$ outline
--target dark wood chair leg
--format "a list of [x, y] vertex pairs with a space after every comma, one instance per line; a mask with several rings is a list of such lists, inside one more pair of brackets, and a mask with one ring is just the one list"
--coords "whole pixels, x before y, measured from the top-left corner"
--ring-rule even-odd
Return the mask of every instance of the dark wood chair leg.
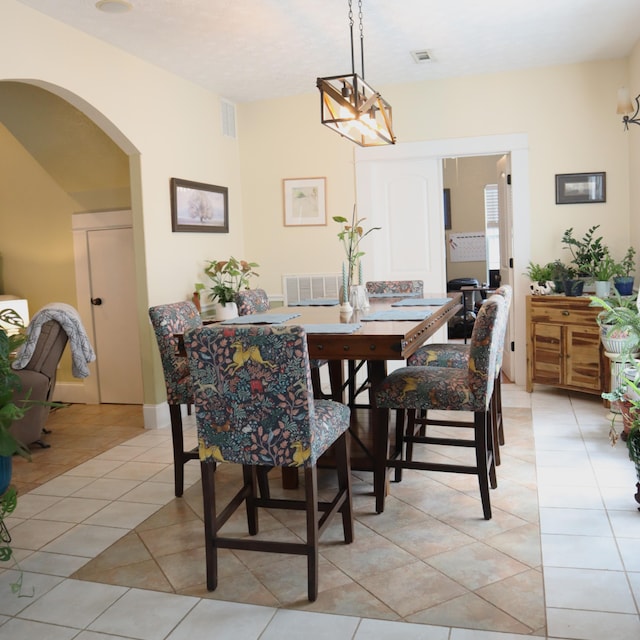
[[201, 462], [201, 474], [203, 495], [204, 517], [205, 543], [206, 583], [208, 591], [212, 591], [216, 589], [218, 580], [217, 569], [217, 547], [215, 540], [217, 533], [215, 494], [215, 463], [208, 461], [206, 462]]
[[184, 446], [183, 427], [181, 411], [181, 405], [177, 404], [169, 404], [170, 417], [174, 463], [174, 485], [176, 497], [182, 497], [184, 490], [184, 464], [190, 460], [196, 460], [199, 456], [197, 448], [187, 451], [184, 450]]
[[172, 440], [174, 463], [174, 480], [175, 496], [180, 498], [183, 494], [184, 488], [184, 451], [183, 430], [181, 412], [181, 405], [169, 404]]
[[488, 427], [488, 413], [485, 411], [476, 411], [474, 415], [475, 446], [476, 462], [484, 519], [489, 520], [492, 516], [489, 491], [489, 471], [488, 466], [493, 464], [493, 460], [489, 461], [490, 453], [488, 449], [487, 433]]
[[318, 522], [319, 518], [317, 484], [317, 470], [315, 465], [305, 468], [305, 487], [306, 509], [307, 531], [307, 538], [306, 542], [307, 550], [308, 584], [308, 599], [312, 602], [317, 600], [319, 579], [318, 576], [318, 563], [319, 559], [318, 544]]
[[[338, 479], [338, 485], [340, 493], [346, 493], [347, 496], [351, 495], [351, 484], [352, 486], [349, 447], [350, 434], [347, 430], [336, 442], [334, 446]], [[349, 544], [353, 541], [354, 537], [352, 505], [350, 500], [346, 500], [340, 510], [342, 515], [343, 531], [345, 543]]]

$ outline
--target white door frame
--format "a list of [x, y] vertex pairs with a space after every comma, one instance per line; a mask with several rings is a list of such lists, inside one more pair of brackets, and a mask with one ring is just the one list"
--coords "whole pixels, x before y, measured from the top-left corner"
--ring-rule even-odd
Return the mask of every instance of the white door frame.
[[[511, 158], [513, 210], [513, 262], [514, 274], [523, 273], [530, 260], [530, 233], [531, 227], [530, 210], [528, 134], [505, 134], [501, 135], [404, 143], [386, 147], [355, 148], [356, 165], [359, 161], [383, 160], [434, 157], [440, 160], [451, 157], [510, 154]], [[526, 280], [514, 276], [514, 285], [515, 351], [514, 355], [515, 367], [515, 383], [524, 386], [526, 381], [526, 354], [525, 297], [528, 292]], [[439, 219], [443, 220], [442, 211]]]

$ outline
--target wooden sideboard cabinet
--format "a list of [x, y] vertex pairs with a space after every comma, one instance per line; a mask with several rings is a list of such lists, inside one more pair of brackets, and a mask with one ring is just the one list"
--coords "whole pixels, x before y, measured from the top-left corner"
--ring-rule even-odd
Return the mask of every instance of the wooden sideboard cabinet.
[[600, 331], [596, 321], [599, 308], [589, 306], [590, 297], [570, 297], [559, 295], [537, 296], [527, 296], [526, 307], [527, 339], [527, 391], [531, 392], [535, 383], [595, 394], [608, 390], [610, 375], [610, 362], [604, 354], [600, 339]]

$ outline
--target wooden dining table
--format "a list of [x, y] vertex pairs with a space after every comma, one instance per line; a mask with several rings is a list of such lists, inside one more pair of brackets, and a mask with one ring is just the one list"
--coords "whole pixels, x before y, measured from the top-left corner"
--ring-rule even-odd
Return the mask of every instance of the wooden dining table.
[[[297, 315], [284, 323], [304, 326], [307, 330], [307, 340], [310, 359], [328, 360], [332, 399], [343, 402], [344, 388], [344, 360], [366, 361], [370, 392], [387, 376], [387, 362], [392, 361], [402, 361], [407, 359], [453, 316], [462, 308], [462, 294], [458, 292], [424, 294], [421, 299], [438, 302], [432, 305], [395, 307], [396, 303], [406, 300], [406, 296], [375, 298], [371, 296], [368, 309], [347, 314], [341, 314], [339, 306], [322, 306], [317, 303], [308, 307], [299, 305], [272, 309], [271, 313]], [[383, 430], [376, 423], [384, 413], [371, 410], [369, 414], [370, 448], [363, 444], [362, 438], [356, 437], [358, 446], [352, 447], [352, 469], [372, 471], [374, 478], [373, 484], [377, 513], [383, 512], [387, 486], [387, 476], [386, 463], [389, 451], [389, 438], [376, 437], [381, 433], [388, 433], [388, 424]], [[410, 314], [410, 310], [427, 310], [430, 314], [422, 319], [402, 320], [397, 319], [368, 321], [363, 319], [379, 313], [399, 312], [400, 308]], [[297, 470], [284, 470], [283, 478], [285, 487], [294, 486]], [[338, 325], [359, 325], [352, 332], [331, 332], [332, 328], [339, 329]]]

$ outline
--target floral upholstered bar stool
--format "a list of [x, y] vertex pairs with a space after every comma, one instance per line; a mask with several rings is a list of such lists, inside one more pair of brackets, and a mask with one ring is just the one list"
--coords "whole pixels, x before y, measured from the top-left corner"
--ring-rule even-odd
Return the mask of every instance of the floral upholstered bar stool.
[[[494, 295], [501, 295], [505, 300], [505, 315], [504, 322], [501, 326], [501, 332], [498, 337], [499, 343], [498, 359], [496, 365], [496, 378], [491, 401], [491, 425], [495, 446], [495, 459], [496, 465], [500, 465], [500, 452], [499, 445], [505, 445], [503, 413], [502, 409], [501, 376], [504, 348], [504, 341], [508, 324], [509, 315], [513, 291], [511, 285], [503, 285], [495, 290]], [[455, 343], [440, 343], [436, 344], [428, 344], [421, 347], [406, 361], [409, 366], [426, 366], [466, 368], [468, 364], [470, 345]]]
[[[384, 280], [382, 281], [367, 281], [365, 285], [368, 296], [373, 298], [396, 297], [408, 296], [417, 297], [423, 297], [424, 284], [422, 280]], [[370, 391], [370, 382], [368, 377], [360, 384], [357, 383], [356, 378], [357, 374], [364, 365], [364, 361], [358, 361], [348, 360], [348, 374], [345, 386], [348, 390], [348, 403], [351, 408], [369, 408], [371, 404], [362, 404], [358, 405], [356, 402], [357, 397], [366, 391]]]
[[159, 349], [162, 363], [170, 415], [174, 463], [175, 496], [182, 496], [184, 488], [184, 465], [190, 460], [198, 459], [197, 448], [185, 451], [184, 442], [181, 405], [193, 405], [193, 391], [187, 358], [181, 354], [178, 336], [182, 335], [189, 329], [202, 327], [201, 317], [193, 302], [177, 302], [149, 308], [149, 314]]
[[[239, 316], [249, 315], [256, 313], [263, 313], [270, 310], [270, 303], [266, 291], [259, 289], [245, 289], [237, 293], [235, 299]], [[310, 362], [313, 387], [316, 397], [326, 397], [322, 392], [320, 373], [319, 368], [328, 362], [325, 360], [312, 359]]]
[[[312, 391], [306, 334], [301, 326], [228, 325], [197, 328], [186, 333], [185, 341], [195, 392], [195, 404], [203, 491], [207, 589], [216, 590], [218, 579], [217, 552], [219, 548], [303, 555], [307, 557], [307, 582], [308, 600], [315, 601], [318, 593], [319, 537], [335, 515], [341, 514], [345, 544], [353, 541], [350, 465], [348, 447], [350, 411], [346, 405], [329, 400], [315, 399]], [[306, 539], [303, 543], [254, 539], [258, 531], [258, 508], [304, 510], [306, 514]], [[276, 467], [303, 467], [305, 482], [305, 500], [293, 500], [258, 497], [257, 470]], [[225, 507], [216, 509], [216, 465], [223, 462], [242, 464], [242, 485]], [[318, 502], [317, 465], [320, 456], [332, 446], [335, 454], [337, 474], [337, 491], [331, 502]], [[221, 535], [221, 529], [229, 518], [244, 503], [246, 507], [249, 536], [232, 538]]]
[[[490, 426], [490, 401], [495, 380], [500, 325], [504, 316], [504, 297], [494, 295], [483, 304], [478, 314], [472, 333], [467, 368], [456, 368], [409, 366], [398, 369], [389, 374], [373, 393], [378, 427], [387, 430], [387, 434], [380, 434], [384, 442], [388, 436], [388, 409], [407, 411], [406, 429], [403, 419], [396, 424], [396, 430], [403, 432], [401, 447], [386, 462], [387, 467], [469, 474], [477, 474], [484, 518], [491, 519], [490, 489], [497, 486], [493, 450], [493, 436]], [[413, 460], [413, 447], [414, 443], [452, 447], [474, 448], [475, 465], [458, 459], [448, 463]], [[473, 413], [473, 421], [439, 420], [432, 422], [441, 426], [439, 433], [421, 435], [422, 426], [426, 423], [427, 417], [417, 417], [417, 412], [430, 410], [468, 412]], [[472, 437], [458, 437], [461, 432], [472, 433]], [[406, 456], [403, 450], [402, 445], [406, 445]]]

